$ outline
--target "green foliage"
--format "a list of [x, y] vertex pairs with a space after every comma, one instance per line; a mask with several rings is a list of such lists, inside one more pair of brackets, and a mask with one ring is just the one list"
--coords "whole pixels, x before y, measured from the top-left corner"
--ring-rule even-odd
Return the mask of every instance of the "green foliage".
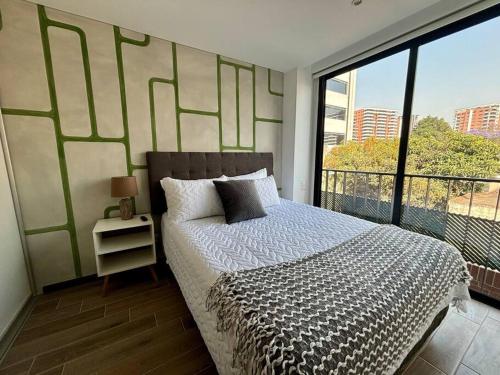
[[363, 142], [359, 142], [351, 141], [339, 147], [334, 148], [325, 156], [324, 167], [331, 169], [342, 169], [381, 172], [393, 172], [396, 170], [399, 145], [399, 139], [382, 139], [370, 138]]
[[483, 177], [495, 177], [500, 171], [500, 146], [496, 143], [481, 136], [471, 135], [453, 131], [443, 119], [427, 117], [420, 121], [409, 141], [409, 147], [407, 173], [440, 175], [449, 176]]
[[452, 131], [452, 129], [448, 123], [442, 118], [433, 117], [431, 116], [427, 116], [418, 122], [417, 126], [413, 133], [414, 136], [432, 136], [439, 137], [448, 132]]
[[[410, 137], [406, 169], [406, 174], [491, 178], [500, 174], [500, 143], [479, 136], [461, 133], [453, 130], [444, 119], [428, 116], [420, 121]], [[360, 143], [352, 141], [348, 142], [344, 145], [334, 148], [327, 153], [324, 160], [324, 168], [330, 169], [351, 170], [374, 172], [396, 172], [399, 143], [399, 139], [379, 139], [372, 138]], [[427, 189], [428, 178], [414, 178], [412, 182], [411, 204], [424, 203], [427, 193], [431, 206], [440, 206], [445, 203], [448, 187], [447, 181], [433, 179]], [[471, 183], [458, 181], [450, 185], [452, 196], [458, 196], [470, 191]], [[390, 186], [383, 186], [383, 196], [392, 194]], [[478, 184], [477, 190], [485, 187]], [[370, 190], [377, 189], [377, 186], [371, 186]]]

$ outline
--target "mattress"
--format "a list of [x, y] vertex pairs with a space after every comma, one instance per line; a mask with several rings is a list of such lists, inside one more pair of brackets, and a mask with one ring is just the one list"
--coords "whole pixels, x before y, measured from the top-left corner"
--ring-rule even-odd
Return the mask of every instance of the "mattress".
[[297, 259], [329, 249], [378, 225], [360, 219], [323, 209], [282, 199], [281, 204], [266, 208], [268, 215], [262, 218], [229, 225], [225, 223], [224, 217], [218, 216], [179, 223], [172, 223], [164, 213], [161, 226], [164, 249], [167, 260], [180, 286], [182, 292], [220, 374], [239, 374], [242, 370], [233, 367], [233, 343], [229, 335], [217, 332], [217, 320], [215, 314], [206, 311], [205, 303], [208, 290], [221, 272], [257, 268]]

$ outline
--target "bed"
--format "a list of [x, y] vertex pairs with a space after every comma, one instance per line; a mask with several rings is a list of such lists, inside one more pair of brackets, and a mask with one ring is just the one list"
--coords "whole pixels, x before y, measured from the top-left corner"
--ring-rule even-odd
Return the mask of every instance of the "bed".
[[[377, 224], [345, 215], [282, 199], [279, 205], [267, 208], [267, 217], [229, 225], [225, 224], [224, 216], [216, 216], [172, 224], [167, 218], [165, 196], [159, 182], [164, 177], [184, 179], [216, 178], [223, 174], [231, 176], [249, 173], [265, 167], [271, 176], [273, 172], [273, 156], [269, 153], [200, 153], [148, 152], [147, 156], [152, 213], [160, 220], [161, 240], [167, 261], [178, 282], [187, 303], [220, 374], [236, 374], [248, 372], [248, 368], [234, 360], [236, 341], [233, 333], [219, 329], [216, 311], [207, 311], [207, 294], [221, 274], [272, 267], [316, 254], [322, 254], [327, 250], [344, 244], [362, 234], [374, 230]], [[439, 301], [439, 307], [423, 327], [417, 340], [392, 373], [401, 373], [445, 316], [448, 309], [448, 301]]]

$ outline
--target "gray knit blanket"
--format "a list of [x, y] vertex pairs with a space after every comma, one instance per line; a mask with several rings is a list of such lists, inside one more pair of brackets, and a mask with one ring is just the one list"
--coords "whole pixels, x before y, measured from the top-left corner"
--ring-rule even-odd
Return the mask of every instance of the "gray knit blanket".
[[235, 342], [233, 366], [241, 368], [243, 372], [254, 374], [391, 374], [396, 371], [415, 344], [419, 341], [437, 313], [450, 303], [462, 309], [469, 296], [467, 288], [470, 278], [465, 262], [458, 250], [450, 245], [430, 237], [406, 231], [392, 225], [381, 225], [331, 249], [299, 260], [261, 268], [221, 274], [208, 293], [207, 309], [217, 313], [219, 331], [226, 331]]

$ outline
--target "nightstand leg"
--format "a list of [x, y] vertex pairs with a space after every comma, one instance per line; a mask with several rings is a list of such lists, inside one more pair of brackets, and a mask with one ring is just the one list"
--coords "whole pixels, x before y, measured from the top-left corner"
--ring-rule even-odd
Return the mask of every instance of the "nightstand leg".
[[154, 267], [155, 266], [151, 265], [147, 268], [149, 268], [151, 275], [154, 281], [154, 284], [157, 285], [158, 285], [159, 281]]
[[107, 294], [109, 282], [109, 275], [105, 275], [107, 276], [104, 276], [104, 280], [102, 292], [103, 296], [106, 296]]

